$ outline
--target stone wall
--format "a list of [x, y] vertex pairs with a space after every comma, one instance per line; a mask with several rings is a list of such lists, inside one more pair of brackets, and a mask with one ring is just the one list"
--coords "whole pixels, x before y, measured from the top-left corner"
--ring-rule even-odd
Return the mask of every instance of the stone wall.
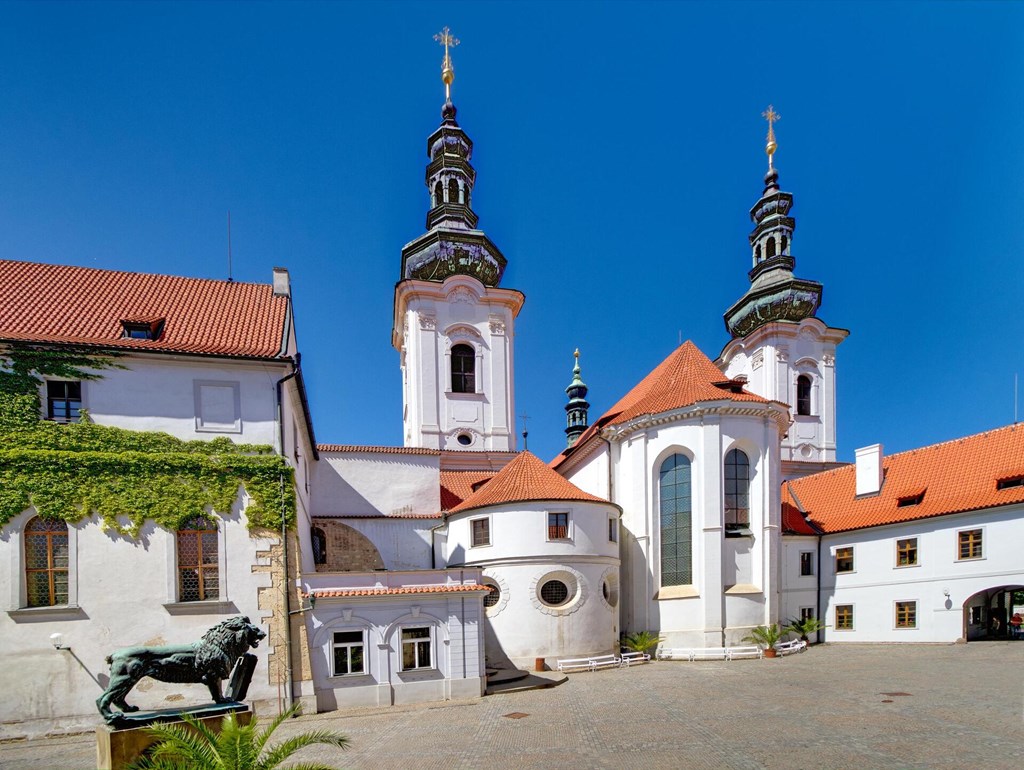
[[326, 563], [316, 565], [317, 572], [366, 571], [385, 569], [385, 563], [378, 549], [366, 536], [345, 524], [328, 519], [314, 519], [312, 525], [324, 531], [326, 538]]

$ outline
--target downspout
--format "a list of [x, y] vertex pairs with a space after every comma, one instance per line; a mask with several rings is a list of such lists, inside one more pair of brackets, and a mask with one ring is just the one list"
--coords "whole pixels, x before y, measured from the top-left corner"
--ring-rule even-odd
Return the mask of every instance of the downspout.
[[[821, 624], [821, 603], [822, 587], [821, 583], [822, 577], [822, 534], [818, 534], [817, 560], [816, 581], [817, 585], [816, 596], [816, 617]], [[817, 637], [818, 643], [824, 643], [825, 639], [824, 623], [821, 628], [817, 633]]]
[[[284, 477], [282, 473], [279, 478], [282, 501], [281, 518], [282, 553], [284, 576], [282, 588], [283, 592], [285, 651], [285, 709], [290, 709], [294, 703], [292, 666], [291, 659], [291, 629], [290, 598], [289, 594], [290, 580], [288, 562], [288, 552], [287, 529], [284, 504]], [[285, 432], [283, 420], [283, 384], [299, 375], [300, 356], [297, 352], [291, 366], [292, 372], [276, 381], [276, 414], [278, 426], [279, 450], [282, 457], [286, 459], [285, 444]]]
[[430, 533], [431, 566], [431, 569], [436, 569], [435, 544], [435, 535], [437, 530], [447, 525], [447, 513], [442, 513], [442, 523], [431, 528]]

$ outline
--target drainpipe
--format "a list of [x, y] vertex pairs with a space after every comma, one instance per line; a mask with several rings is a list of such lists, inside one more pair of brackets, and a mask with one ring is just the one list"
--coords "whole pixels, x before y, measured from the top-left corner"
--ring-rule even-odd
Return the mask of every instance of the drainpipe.
[[442, 523], [431, 528], [430, 533], [431, 563], [431, 569], [436, 569], [435, 544], [435, 535], [438, 529], [447, 526], [447, 513], [442, 513]]
[[[821, 622], [821, 603], [822, 587], [821, 583], [822, 579], [822, 536], [820, 533], [817, 538], [818, 539], [817, 550], [817, 568], [816, 573], [817, 577], [816, 606], [816, 618]], [[824, 623], [821, 628], [817, 633], [818, 643], [824, 643]]]
[[[291, 708], [294, 701], [291, 655], [292, 639], [291, 641], [290, 587], [290, 578], [288, 564], [288, 547], [284, 503], [284, 477], [282, 473], [279, 478], [282, 501], [281, 516], [282, 520], [281, 529], [284, 577], [282, 588], [283, 592], [285, 649], [285, 703], [286, 709]], [[276, 411], [279, 439], [279, 448], [281, 456], [286, 459], [282, 398], [284, 384], [298, 375], [301, 361], [300, 354], [296, 353], [292, 366], [292, 372], [276, 381]]]

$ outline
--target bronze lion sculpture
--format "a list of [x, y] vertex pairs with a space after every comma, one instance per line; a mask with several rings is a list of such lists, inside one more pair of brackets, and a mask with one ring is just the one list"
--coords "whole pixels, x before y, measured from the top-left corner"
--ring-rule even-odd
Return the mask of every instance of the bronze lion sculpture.
[[208, 686], [211, 696], [217, 704], [228, 701], [221, 693], [221, 681], [229, 676], [238, 659], [246, 653], [250, 647], [255, 648], [266, 635], [246, 617], [236, 617], [221, 622], [207, 631], [201, 639], [191, 644], [153, 647], [131, 647], [121, 649], [106, 657], [111, 673], [107, 688], [96, 701], [100, 714], [110, 723], [119, 717], [110, 707], [114, 705], [126, 713], [138, 711], [138, 707], [127, 704], [125, 698], [138, 681], [147, 676], [160, 681], [176, 683], [203, 683]]

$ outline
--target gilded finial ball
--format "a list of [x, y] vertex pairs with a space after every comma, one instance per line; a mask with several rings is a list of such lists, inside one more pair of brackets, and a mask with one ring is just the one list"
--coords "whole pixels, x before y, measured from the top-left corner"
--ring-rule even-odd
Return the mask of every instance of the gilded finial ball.
[[774, 141], [769, 141], [766, 146], [766, 154], [771, 157], [775, 152], [777, 148], [777, 143]]
[[454, 70], [449, 67], [445, 67], [442, 71], [442, 80], [447, 86], [451, 86], [454, 80]]

